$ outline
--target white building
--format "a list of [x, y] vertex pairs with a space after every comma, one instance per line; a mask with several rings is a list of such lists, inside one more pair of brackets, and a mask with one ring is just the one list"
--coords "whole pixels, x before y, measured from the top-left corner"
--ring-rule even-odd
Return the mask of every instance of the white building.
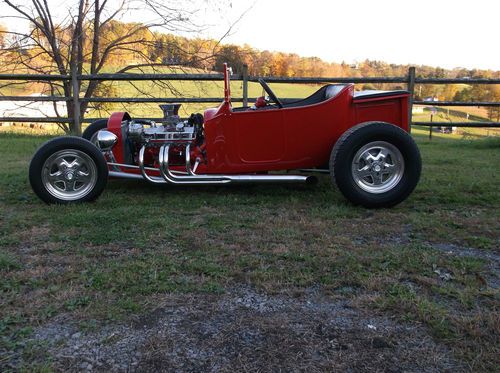
[[[0, 101], [0, 116], [5, 117], [48, 117], [67, 116], [67, 111], [65, 102], [22, 101]], [[47, 95], [37, 94], [32, 94], [33, 97], [41, 97]]]

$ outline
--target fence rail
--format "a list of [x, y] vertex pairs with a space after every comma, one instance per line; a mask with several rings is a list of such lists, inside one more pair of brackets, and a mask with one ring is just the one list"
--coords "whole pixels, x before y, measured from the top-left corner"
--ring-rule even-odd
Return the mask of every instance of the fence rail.
[[[77, 87], [79, 81], [223, 81], [223, 74], [133, 74], [127, 73], [125, 74], [72, 75], [14, 74], [0, 74], [0, 81], [16, 81], [39, 82], [63, 81], [72, 83], [73, 91], [71, 97], [55, 96], [0, 96], [0, 101], [59, 102], [70, 102], [74, 109], [78, 109], [81, 102], [96, 103], [213, 103], [221, 102], [223, 98], [175, 97], [163, 98], [141, 97], [96, 97], [88, 98], [80, 97]], [[500, 84], [500, 79], [470, 78], [422, 78], [416, 77], [415, 68], [410, 66], [407, 76], [399, 77], [357, 77], [347, 78], [339, 77], [335, 78], [321, 77], [267, 77], [266, 82], [273, 83], [316, 84], [327, 83], [404, 83], [411, 95], [408, 111], [411, 120], [413, 105], [438, 106], [467, 106], [500, 107], [500, 102], [475, 101], [471, 102], [445, 101], [428, 101], [414, 100], [415, 84]], [[79, 118], [79, 110], [73, 110], [75, 114], [73, 118], [63, 117], [0, 117], [0, 122], [58, 123], [73, 123], [77, 133], [81, 132], [81, 123], [94, 121], [99, 118]], [[413, 125], [433, 127], [440, 126], [467, 127], [472, 128], [483, 127], [487, 128], [500, 127], [500, 122], [487, 121], [481, 122], [432, 122], [414, 121]], [[242, 102], [245, 107], [252, 98], [248, 98], [248, 82], [258, 82], [258, 77], [248, 76], [245, 65], [242, 74], [234, 74], [230, 79], [243, 82], [243, 97], [233, 97], [232, 102]], [[162, 118], [146, 118], [159, 120]]]

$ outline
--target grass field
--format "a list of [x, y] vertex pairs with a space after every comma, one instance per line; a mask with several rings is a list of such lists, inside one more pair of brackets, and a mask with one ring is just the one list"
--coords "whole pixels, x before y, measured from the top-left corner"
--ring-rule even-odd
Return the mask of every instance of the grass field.
[[[268, 368], [300, 368], [305, 370], [354, 369], [404, 369], [428, 370], [491, 371], [498, 368], [500, 321], [498, 297], [500, 258], [500, 199], [499, 186], [500, 139], [450, 140], [439, 136], [428, 142], [424, 130], [415, 133], [423, 158], [423, 176], [414, 194], [404, 203], [390, 210], [368, 210], [350, 205], [330, 184], [329, 176], [321, 176], [318, 186], [160, 187], [139, 182], [112, 180], [96, 203], [73, 206], [48, 206], [40, 202], [31, 191], [26, 177], [30, 155], [48, 137], [0, 133], [0, 274], [0, 370], [121, 369], [115, 358], [101, 361], [89, 352], [97, 346], [104, 357], [110, 351], [124, 351], [126, 344], [135, 341], [137, 360], [125, 369], [159, 369], [170, 366], [182, 369], [207, 370], [209, 358], [201, 353], [212, 347], [219, 362], [212, 370], [256, 370]], [[158, 332], [162, 328], [170, 332], [169, 337]]]

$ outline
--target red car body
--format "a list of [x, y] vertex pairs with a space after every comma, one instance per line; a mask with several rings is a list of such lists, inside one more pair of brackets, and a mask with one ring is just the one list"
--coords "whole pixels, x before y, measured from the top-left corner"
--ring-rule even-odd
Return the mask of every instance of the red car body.
[[[268, 107], [257, 109], [234, 110], [231, 104], [228, 69], [225, 69], [225, 99], [219, 107], [205, 110], [204, 117], [205, 148], [198, 147], [191, 149], [191, 158], [195, 159], [201, 156], [202, 151], [207, 153], [207, 163], [200, 164], [197, 173], [202, 174], [240, 174], [283, 170], [317, 168], [328, 163], [333, 145], [346, 130], [360, 123], [375, 121], [390, 123], [408, 131], [408, 105], [409, 93], [405, 91], [382, 91], [364, 92], [358, 96], [354, 91], [354, 84], [337, 85], [339, 92], [331, 98], [310, 105], [295, 107]], [[111, 115], [108, 121], [107, 129], [118, 137], [118, 141], [113, 151], [117, 163], [124, 163], [122, 135], [122, 121], [130, 118], [127, 113], [118, 112]], [[182, 166], [172, 166], [172, 170], [183, 170]], [[127, 169], [126, 172], [139, 173], [136, 169]], [[154, 154], [150, 154], [149, 162], [153, 163]], [[151, 175], [158, 176], [153, 171]]]
[[84, 131], [83, 138], [65, 137], [52, 140], [41, 146], [34, 156], [30, 165], [30, 183], [39, 197], [49, 203], [69, 203], [95, 200], [105, 187], [108, 176], [133, 179], [144, 179], [150, 182], [180, 185], [196, 185], [238, 183], [310, 182], [316, 180], [314, 176], [271, 172], [297, 170], [301, 173], [329, 169], [333, 182], [350, 201], [368, 207], [390, 207], [406, 199], [416, 186], [420, 175], [421, 163], [419, 149], [409, 134], [408, 107], [409, 93], [405, 91], [371, 91], [355, 92], [353, 84], [327, 84], [307, 98], [293, 102], [282, 102], [262, 78], [258, 80], [274, 104], [270, 104], [261, 96], [252, 107], [233, 108], [231, 104], [229, 69], [224, 67], [224, 100], [218, 107], [205, 110], [204, 114], [193, 114], [184, 121], [177, 114], [180, 104], [161, 105], [166, 117], [158, 123], [149, 120], [133, 119], [125, 112], [113, 113], [109, 119], [96, 121]]

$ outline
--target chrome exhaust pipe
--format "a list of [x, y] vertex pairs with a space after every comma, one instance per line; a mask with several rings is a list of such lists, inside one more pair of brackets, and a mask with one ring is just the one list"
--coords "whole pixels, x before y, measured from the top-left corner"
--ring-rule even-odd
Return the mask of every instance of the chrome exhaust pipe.
[[[144, 178], [142, 175], [123, 172], [115, 171], [109, 171], [108, 174], [109, 177], [126, 179], [139, 180], [144, 180]], [[166, 184], [167, 182], [161, 178], [157, 177], [152, 177], [150, 176], [151, 179], [155, 180], [154, 183], [159, 183]]]
[[[108, 166], [112, 166], [112, 167], [116, 168], [116, 170], [120, 172], [122, 168], [127, 168], [140, 170], [140, 166], [125, 164], [113, 162], [107, 162]], [[159, 172], [159, 168], [147, 167], [143, 168], [147, 171], [152, 171]], [[187, 172], [183, 171], [171, 171], [176, 174], [187, 175]]]
[[[169, 151], [170, 145], [166, 144], [161, 146], [159, 150], [159, 169], [161, 174], [165, 181], [172, 184], [191, 185], [199, 185], [201, 184], [210, 185], [227, 183], [230, 181], [221, 179], [218, 175], [197, 175], [193, 174], [189, 176], [174, 175], [169, 168]], [[188, 161], [190, 156], [186, 151], [186, 169], [188, 169]], [[192, 173], [190, 166], [188, 172]]]
[[193, 170], [192, 169], [191, 164], [190, 149], [191, 145], [189, 144], [187, 144], [185, 148], [185, 156], [186, 170], [187, 174], [192, 176], [196, 176]]
[[160, 172], [163, 178], [169, 182], [176, 184], [216, 184], [239, 183], [296, 183], [301, 182], [310, 184], [315, 183], [317, 179], [313, 176], [291, 175], [197, 175], [192, 172], [190, 165], [190, 161], [189, 146], [186, 146], [186, 168], [190, 176], [176, 175], [169, 169], [169, 151], [170, 145], [166, 144], [161, 147], [159, 153]]
[[[144, 177], [142, 175], [123, 172], [115, 171], [109, 171], [108, 176], [112, 178], [117, 178], [135, 180], [144, 180]], [[169, 182], [162, 178], [151, 176], [148, 177], [153, 180], [153, 182], [157, 184], [169, 184], [198, 185], [223, 184], [221, 183], [210, 183], [202, 181], [197, 183], [189, 182]], [[250, 180], [242, 177], [252, 176], [254, 175], [235, 175], [230, 177], [232, 180], [225, 183], [254, 183], [258, 182], [263, 183], [271, 183], [271, 180], [267, 179], [264, 181], [259, 181], [254, 178]], [[298, 180], [294, 182], [304, 182], [307, 184], [312, 184], [316, 183], [317, 179], [313, 176], [309, 176], [304, 178], [307, 180]], [[272, 182], [275, 183], [280, 181], [273, 180]]]
[[139, 165], [140, 171], [143, 177], [147, 180], [152, 183], [164, 183], [164, 181], [159, 178], [149, 176], [146, 172], [144, 164], [144, 154], [146, 146], [142, 146], [139, 152]]
[[[114, 163], [108, 165], [139, 169], [142, 175], [110, 170], [109, 174], [110, 177], [139, 180], [145, 179], [151, 183], [160, 184], [166, 184], [164, 183], [183, 185], [216, 185], [234, 183], [303, 183], [312, 184], [317, 181], [316, 176], [288, 175], [197, 175], [191, 170], [190, 153], [190, 148], [188, 144], [186, 147], [186, 174], [170, 170], [169, 165], [169, 153], [170, 145], [167, 144], [160, 147], [159, 152], [159, 169], [149, 167], [145, 167], [144, 162], [145, 145], [139, 150], [139, 165], [137, 166]], [[147, 171], [159, 171], [162, 177], [151, 176], [147, 174]]]

